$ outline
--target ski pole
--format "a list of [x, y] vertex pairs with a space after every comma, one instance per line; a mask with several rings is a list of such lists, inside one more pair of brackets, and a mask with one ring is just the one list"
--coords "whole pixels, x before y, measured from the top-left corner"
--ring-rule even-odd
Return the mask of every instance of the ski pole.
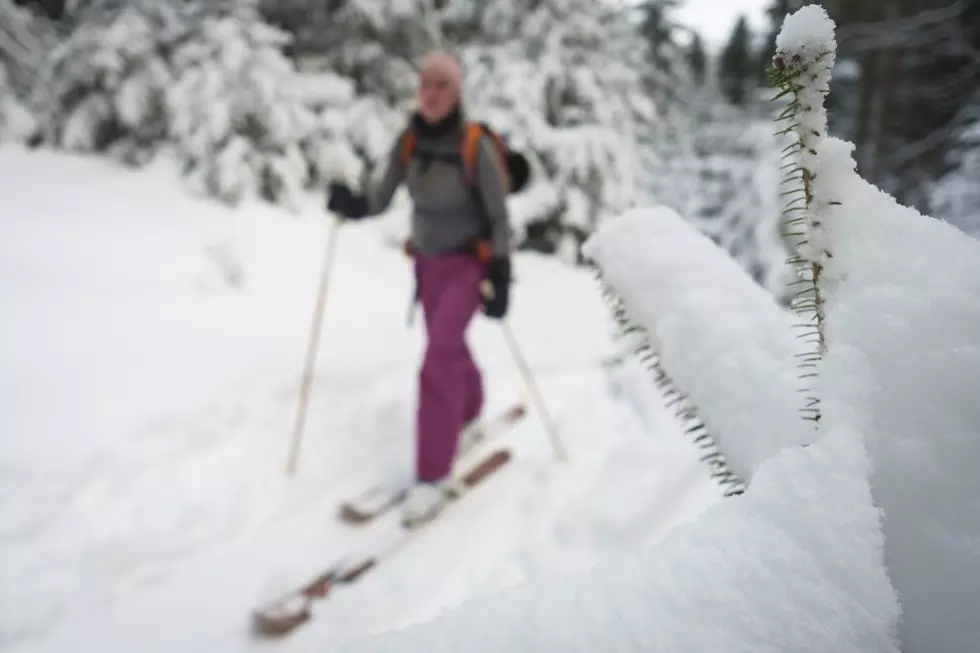
[[315, 366], [317, 350], [327, 292], [330, 269], [334, 258], [341, 221], [338, 219], [329, 230], [321, 275], [318, 289], [313, 319], [309, 336], [305, 366], [301, 383], [301, 388], [291, 447], [286, 469], [287, 475], [291, 476], [295, 473], [300, 453], [302, 435], [306, 417]]
[[501, 326], [511, 352], [520, 370], [528, 389], [540, 413], [551, 441], [552, 446], [558, 459], [563, 462], [568, 460], [566, 451], [561, 441], [556, 424], [548, 412], [531, 370], [518, 345], [515, 336], [507, 323], [501, 320]]

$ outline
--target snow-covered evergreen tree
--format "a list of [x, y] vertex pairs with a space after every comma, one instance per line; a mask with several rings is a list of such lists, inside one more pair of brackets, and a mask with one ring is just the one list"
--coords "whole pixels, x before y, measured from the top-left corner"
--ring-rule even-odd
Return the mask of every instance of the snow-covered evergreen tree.
[[301, 86], [306, 107], [313, 113], [313, 126], [302, 145], [311, 166], [311, 176], [321, 182], [338, 179], [354, 185], [362, 184], [371, 173], [378, 173], [387, 160], [396, 134], [406, 124], [406, 112], [397, 110], [376, 94], [357, 95], [356, 81], [331, 71], [301, 75]]
[[[780, 233], [780, 149], [787, 144], [772, 134], [771, 117], [777, 109], [769, 100], [773, 93], [745, 92], [742, 106], [731, 105], [725, 89], [726, 72], [723, 57], [713, 57], [706, 66], [705, 83], [688, 89], [670, 108], [669, 132], [658, 140], [657, 150], [663, 158], [657, 192], [657, 200], [675, 209], [721, 246], [747, 270], [757, 282], [785, 302], [788, 296], [787, 245]], [[755, 85], [746, 83], [744, 87], [747, 91]]]
[[980, 172], [980, 121], [960, 131], [957, 147], [949, 155], [954, 169], [937, 182], [933, 188], [929, 199], [936, 215], [955, 225], [971, 236], [980, 238]]
[[54, 49], [47, 61], [38, 86], [44, 140], [57, 147], [90, 152], [108, 152], [132, 164], [145, 163], [167, 136], [166, 91], [175, 81], [170, 59], [175, 48], [192, 35], [198, 7], [180, 0], [94, 0], [80, 9], [76, 27], [68, 38]]
[[92, 152], [106, 152], [134, 166], [146, 163], [163, 147], [176, 154], [193, 188], [232, 203], [254, 194], [292, 207], [316, 170], [307, 160], [312, 116], [304, 105], [293, 68], [282, 52], [289, 36], [263, 21], [253, 0], [87, 0], [70, 17], [74, 27], [68, 38], [52, 50], [37, 88], [44, 140], [56, 147]]
[[721, 86], [726, 98], [732, 103], [740, 106], [745, 104], [752, 90], [757, 84], [757, 58], [752, 47], [752, 38], [746, 17], [740, 16], [720, 57], [720, 76]]
[[307, 51], [316, 53], [317, 70], [304, 72], [300, 77], [306, 105], [314, 114], [313, 127], [304, 144], [314, 176], [321, 180], [340, 178], [355, 184], [378, 172], [386, 161], [396, 135], [403, 129], [414, 106], [417, 83], [417, 61], [426, 51], [443, 42], [443, 32], [448, 8], [444, 2], [437, 8], [434, 3], [411, 1], [347, 0], [343, 2], [309, 8], [313, 24], [296, 28], [299, 41]]
[[169, 131], [179, 158], [194, 188], [234, 203], [257, 191], [264, 199], [292, 207], [297, 205], [300, 192], [309, 182], [309, 169], [304, 154], [303, 143], [312, 125], [312, 116], [303, 104], [291, 64], [280, 49], [288, 42], [287, 34], [261, 21], [254, 1], [239, 0], [212, 4], [207, 13], [196, 21], [193, 35], [176, 46], [172, 58], [174, 81], [166, 90], [165, 102]]
[[38, 78], [38, 72], [57, 35], [53, 24], [12, 0], [0, 0], [0, 142], [11, 141], [25, 141], [34, 137], [37, 129], [37, 122], [33, 114], [30, 100]]
[[688, 60], [696, 84], [699, 88], [705, 83], [707, 72], [707, 56], [701, 36], [695, 33], [690, 44], [687, 49]]
[[557, 204], [547, 208], [552, 215], [520, 216], [526, 220], [551, 218], [563, 226], [587, 234], [601, 221], [653, 195], [654, 162], [641, 155], [641, 149], [652, 144], [652, 129], [658, 117], [658, 107], [645, 85], [648, 49], [630, 12], [600, 3], [577, 0], [543, 3], [526, 0], [502, 0], [485, 4], [479, 16], [479, 41], [461, 49], [467, 71], [467, 103], [475, 116], [487, 120], [506, 135], [513, 146], [531, 153], [536, 169], [535, 183], [546, 183], [557, 189]]
[[26, 142], [36, 133], [37, 124], [32, 113], [15, 91], [6, 63], [0, 60], [0, 144], [7, 142]]
[[21, 97], [28, 97], [35, 84], [38, 72], [56, 34], [54, 27], [50, 22], [42, 19], [32, 10], [13, 0], [0, 0], [0, 63], [6, 71], [5, 84]]
[[780, 230], [781, 214], [780, 190], [781, 141], [772, 135], [771, 121], [725, 103], [716, 101], [704, 103], [695, 113], [696, 125], [693, 132], [697, 155], [697, 192], [689, 194], [683, 206], [685, 216], [740, 263], [758, 283], [783, 300], [787, 300], [789, 272], [785, 263], [789, 250]]
[[325, 54], [325, 62], [329, 69], [354, 81], [357, 94], [380, 97], [387, 104], [408, 109], [415, 93], [417, 61], [427, 50], [443, 44], [443, 24], [446, 8], [430, 0], [346, 0], [330, 13], [330, 24], [306, 39]]

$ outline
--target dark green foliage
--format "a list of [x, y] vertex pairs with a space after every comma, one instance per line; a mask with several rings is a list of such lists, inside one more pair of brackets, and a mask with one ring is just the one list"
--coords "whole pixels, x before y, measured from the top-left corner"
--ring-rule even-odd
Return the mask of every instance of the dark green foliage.
[[695, 33], [687, 51], [688, 59], [696, 86], [704, 86], [707, 70], [707, 56], [705, 52], [702, 40], [699, 34]]
[[736, 24], [728, 43], [721, 54], [719, 70], [720, 82], [722, 93], [731, 103], [741, 106], [746, 103], [748, 93], [755, 87], [755, 57], [752, 50], [752, 38], [746, 19], [742, 15]]

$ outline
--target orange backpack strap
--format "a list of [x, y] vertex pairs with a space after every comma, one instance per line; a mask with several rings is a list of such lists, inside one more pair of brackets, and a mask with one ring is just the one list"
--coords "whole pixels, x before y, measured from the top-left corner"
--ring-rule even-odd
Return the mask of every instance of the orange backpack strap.
[[410, 161], [416, 138], [415, 132], [410, 128], [403, 133], [400, 144], [400, 156], [402, 164], [407, 166]]
[[490, 138], [498, 155], [498, 162], [501, 167], [501, 174], [505, 187], [505, 191], [509, 193], [510, 179], [506, 167], [506, 148], [499, 135], [482, 123], [476, 122], [469, 122], [466, 127], [462, 147], [462, 158], [464, 173], [467, 184], [474, 187], [477, 183], [477, 155], [481, 137], [485, 134]]
[[467, 123], [462, 144], [462, 158], [464, 174], [467, 184], [474, 186], [477, 182], [477, 157], [480, 140], [484, 130], [481, 124], [476, 122]]

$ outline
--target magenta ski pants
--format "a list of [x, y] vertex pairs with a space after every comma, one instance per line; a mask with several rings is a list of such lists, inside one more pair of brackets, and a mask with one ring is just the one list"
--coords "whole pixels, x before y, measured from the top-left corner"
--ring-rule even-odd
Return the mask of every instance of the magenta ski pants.
[[422, 306], [427, 339], [420, 375], [417, 417], [416, 466], [417, 481], [436, 482], [444, 479], [450, 474], [460, 435], [465, 424], [479, 415], [484, 400], [481, 374], [474, 361], [465, 338], [467, 327], [482, 303], [478, 287], [484, 273], [483, 264], [471, 254], [451, 253], [438, 256], [415, 256], [419, 298]]

